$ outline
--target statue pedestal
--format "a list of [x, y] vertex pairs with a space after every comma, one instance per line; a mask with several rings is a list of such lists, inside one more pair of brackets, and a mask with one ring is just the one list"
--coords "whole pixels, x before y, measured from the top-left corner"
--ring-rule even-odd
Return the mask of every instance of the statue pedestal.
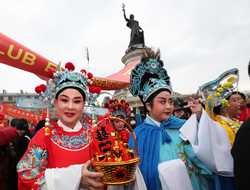
[[[129, 51], [127, 50], [125, 54], [122, 58], [121, 60], [125, 66], [129, 64], [136, 64], [140, 63], [140, 61], [144, 54], [146, 46], [145, 48], [137, 48], [133, 50], [129, 49]], [[114, 96], [114, 98], [121, 99], [123, 99], [127, 101], [132, 108], [136, 108], [144, 106], [143, 105], [138, 97], [136, 97], [132, 96], [128, 89], [129, 88], [124, 88], [126, 89], [123, 89], [115, 91]], [[129, 74], [130, 76], [130, 73]]]
[[145, 48], [145, 45], [143, 44], [135, 44], [133, 45], [128, 47], [127, 51], [126, 49], [126, 54], [131, 52], [134, 51]]
[[128, 49], [125, 54], [122, 58], [121, 60], [125, 65], [125, 66], [129, 64], [132, 64], [136, 62], [139, 63], [144, 54], [145, 48], [138, 48], [134, 50]]

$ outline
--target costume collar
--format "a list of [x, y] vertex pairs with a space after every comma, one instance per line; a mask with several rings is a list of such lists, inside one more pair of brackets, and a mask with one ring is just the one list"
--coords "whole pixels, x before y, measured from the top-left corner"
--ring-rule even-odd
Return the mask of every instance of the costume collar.
[[147, 114], [145, 121], [145, 122], [150, 124], [155, 125], [158, 127], [160, 127], [160, 125], [161, 123], [155, 120], [151, 117], [148, 115]]
[[240, 123], [241, 122], [237, 119], [232, 119], [228, 116], [220, 115], [218, 115], [221, 119], [229, 122], [233, 122], [236, 123], [234, 122], [238, 123], [236, 122]]
[[64, 131], [69, 132], [77, 132], [81, 130], [82, 126], [79, 120], [74, 127], [74, 128], [67, 127], [67, 126], [63, 124], [59, 119], [57, 122], [58, 126], [62, 128]]

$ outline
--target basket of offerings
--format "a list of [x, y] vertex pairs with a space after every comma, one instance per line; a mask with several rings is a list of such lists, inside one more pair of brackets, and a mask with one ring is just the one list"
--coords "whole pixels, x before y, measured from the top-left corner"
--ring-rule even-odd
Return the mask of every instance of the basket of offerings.
[[[129, 124], [124, 120], [117, 117], [109, 116], [98, 122], [96, 126], [92, 131], [93, 144], [94, 154], [93, 165], [94, 169], [98, 172], [102, 172], [104, 175], [103, 179], [105, 184], [110, 185], [116, 185], [129, 183], [135, 180], [135, 171], [137, 166], [139, 162], [137, 145], [136, 136], [133, 130]], [[128, 147], [128, 141], [130, 136], [132, 135], [135, 146], [135, 150]]]

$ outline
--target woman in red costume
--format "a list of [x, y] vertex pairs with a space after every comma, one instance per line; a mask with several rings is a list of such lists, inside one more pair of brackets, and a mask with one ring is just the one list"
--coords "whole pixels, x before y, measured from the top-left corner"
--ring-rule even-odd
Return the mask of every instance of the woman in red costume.
[[88, 85], [91, 83], [92, 73], [86, 73], [83, 69], [82, 73], [74, 72], [74, 65], [71, 63], [67, 63], [65, 71], [58, 71], [52, 74], [52, 78], [47, 86], [41, 85], [36, 88], [36, 91], [43, 94], [54, 98], [54, 105], [58, 120], [57, 122], [51, 123], [43, 128], [32, 138], [27, 150], [17, 166], [20, 190], [57, 189], [63, 190], [88, 189], [104, 189], [104, 185], [102, 182], [102, 173], [90, 171], [90, 158], [91, 160], [90, 149], [89, 126], [84, 123], [80, 123], [81, 115], [82, 117], [85, 102], [88, 98]]

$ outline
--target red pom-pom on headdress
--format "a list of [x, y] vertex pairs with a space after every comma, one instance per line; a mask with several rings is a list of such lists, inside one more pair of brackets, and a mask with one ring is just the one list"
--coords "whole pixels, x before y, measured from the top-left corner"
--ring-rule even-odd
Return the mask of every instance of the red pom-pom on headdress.
[[74, 63], [68, 62], [65, 64], [65, 68], [69, 70], [70, 71], [74, 71], [75, 68], [73, 64]]
[[89, 72], [87, 75], [88, 79], [92, 79], [93, 78], [93, 74]]
[[39, 94], [46, 91], [47, 87], [43, 84], [40, 85], [35, 87], [35, 92]]
[[53, 69], [49, 69], [48, 72], [49, 78], [53, 78], [55, 71]]
[[102, 89], [100, 87], [96, 87], [96, 93], [99, 94], [100, 94]]
[[47, 88], [46, 85], [42, 84], [40, 85], [41, 91], [41, 92], [45, 92]]
[[41, 85], [35, 87], [35, 92], [39, 94], [41, 91], [40, 92], [40, 87], [39, 86]]
[[81, 69], [80, 71], [82, 74], [86, 74], [87, 72], [85, 69]]
[[99, 87], [93, 86], [89, 86], [89, 92], [93, 94], [95, 93], [98, 94], [101, 92], [101, 88]]

